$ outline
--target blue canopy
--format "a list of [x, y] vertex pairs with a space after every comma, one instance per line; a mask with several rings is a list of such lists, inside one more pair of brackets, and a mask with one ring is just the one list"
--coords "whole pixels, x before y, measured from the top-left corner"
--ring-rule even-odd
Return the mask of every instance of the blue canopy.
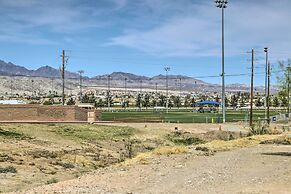
[[220, 105], [220, 102], [212, 101], [201, 101], [203, 102], [198, 102], [195, 104], [202, 105]]

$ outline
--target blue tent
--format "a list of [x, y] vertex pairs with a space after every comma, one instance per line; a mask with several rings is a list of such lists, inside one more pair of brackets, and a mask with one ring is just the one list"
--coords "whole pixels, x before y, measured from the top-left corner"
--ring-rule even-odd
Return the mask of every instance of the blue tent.
[[220, 105], [220, 102], [212, 101], [201, 101], [203, 102], [198, 102], [195, 104], [202, 105]]

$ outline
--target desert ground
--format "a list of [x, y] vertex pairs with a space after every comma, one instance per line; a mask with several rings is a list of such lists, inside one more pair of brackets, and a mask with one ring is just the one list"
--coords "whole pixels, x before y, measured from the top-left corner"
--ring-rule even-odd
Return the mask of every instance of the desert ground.
[[253, 135], [249, 133], [248, 129], [237, 123], [223, 125], [213, 124], [182, 124], [160, 123], [103, 123], [96, 125], [72, 124], [42, 124], [38, 125], [26, 124], [4, 124], [0, 126], [0, 193], [7, 193], [159, 193], [257, 193], [289, 193], [291, 176], [291, 138], [289, 125], [284, 123], [284, 127], [274, 124], [268, 134], [262, 135]]

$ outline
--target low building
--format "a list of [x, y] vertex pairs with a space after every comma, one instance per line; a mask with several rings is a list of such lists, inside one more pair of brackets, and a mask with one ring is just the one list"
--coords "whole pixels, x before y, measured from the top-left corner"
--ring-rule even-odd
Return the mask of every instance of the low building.
[[27, 104], [23, 101], [17, 100], [0, 100], [0, 104], [7, 104], [8, 106], [8, 104], [12, 105], [21, 104]]

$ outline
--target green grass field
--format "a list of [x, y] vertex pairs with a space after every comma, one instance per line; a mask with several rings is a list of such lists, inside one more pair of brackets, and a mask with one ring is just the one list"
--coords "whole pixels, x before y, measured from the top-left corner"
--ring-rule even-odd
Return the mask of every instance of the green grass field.
[[[222, 123], [222, 113], [205, 113], [189, 112], [191, 111], [185, 112], [171, 112], [167, 113], [163, 112], [157, 112], [147, 111], [139, 112], [134, 111], [126, 112], [102, 112], [102, 121], [113, 121], [136, 122], [160, 122], [165, 121], [163, 122], [196, 123], [212, 123], [212, 118], [215, 123]], [[248, 111], [236, 111], [232, 110], [227, 112], [226, 117], [226, 122], [235, 122], [247, 119], [249, 118]], [[264, 118], [264, 111], [254, 111], [253, 115], [253, 119], [256, 120]], [[270, 112], [270, 115], [276, 115], [276, 112]]]

